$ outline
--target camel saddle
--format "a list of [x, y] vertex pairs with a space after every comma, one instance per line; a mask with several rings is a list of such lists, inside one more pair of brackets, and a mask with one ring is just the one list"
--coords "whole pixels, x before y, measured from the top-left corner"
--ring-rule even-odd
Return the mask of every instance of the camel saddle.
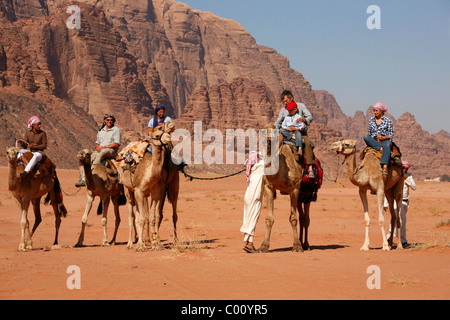
[[138, 163], [139, 163], [147, 152], [152, 153], [150, 143], [149, 141], [144, 139], [144, 140], [131, 143], [127, 146], [118, 154], [117, 161], [117, 167], [121, 167], [125, 170], [129, 170], [133, 172]]
[[109, 176], [116, 177], [118, 174], [117, 165], [115, 159], [105, 159], [99, 163], [106, 167], [106, 172]]
[[[56, 165], [51, 161], [49, 157], [44, 154], [42, 160], [37, 163], [30, 176], [33, 178], [38, 179], [45, 177], [50, 177], [54, 178], [56, 175], [55, 176], [56, 170]], [[29, 151], [22, 155], [21, 160], [21, 161], [25, 163], [25, 165], [29, 163], [33, 157], [33, 152]]]
[[[391, 153], [390, 162], [391, 165], [397, 165], [401, 166], [402, 165], [401, 156], [402, 155], [398, 146], [393, 143], [393, 148]], [[370, 152], [374, 154], [378, 159], [381, 159], [382, 155], [382, 151], [378, 150], [376, 150], [368, 146], [361, 151], [360, 160], [364, 159], [365, 155]]]

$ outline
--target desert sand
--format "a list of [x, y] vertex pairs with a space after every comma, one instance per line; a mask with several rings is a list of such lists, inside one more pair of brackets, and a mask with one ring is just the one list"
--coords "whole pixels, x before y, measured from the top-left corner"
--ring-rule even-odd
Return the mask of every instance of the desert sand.
[[[407, 236], [412, 248], [383, 252], [381, 234], [377, 221], [376, 196], [369, 197], [372, 222], [370, 232], [371, 250], [365, 252], [359, 251], [364, 239], [363, 213], [357, 190], [345, 177], [335, 182], [325, 180], [315, 203], [311, 207], [310, 244], [313, 250], [300, 253], [292, 252], [292, 230], [288, 220], [289, 204], [288, 196], [279, 195], [275, 203], [275, 217], [270, 252], [250, 254], [242, 250], [243, 238], [239, 231], [242, 222], [243, 198], [247, 186], [244, 174], [223, 180], [207, 181], [181, 179], [179, 203], [178, 235], [187, 246], [172, 246], [173, 231], [170, 205], [166, 204], [160, 233], [164, 249], [160, 251], [135, 252], [126, 248], [128, 236], [128, 213], [126, 207], [121, 207], [121, 222], [115, 246], [101, 247], [102, 233], [101, 219], [93, 209], [89, 217], [83, 248], [74, 248], [81, 228], [81, 221], [86, 199], [85, 188], [78, 192], [74, 185], [78, 178], [77, 170], [58, 170], [68, 214], [62, 221], [59, 240], [60, 249], [52, 248], [54, 233], [54, 217], [51, 207], [42, 205], [43, 220], [33, 237], [34, 251], [18, 252], [20, 236], [20, 213], [13, 197], [7, 189], [7, 168], [1, 167], [0, 175], [0, 299], [65, 299], [69, 300], [86, 299], [209, 300], [279, 300], [332, 299], [450, 299], [450, 225], [450, 183], [426, 182], [417, 181], [417, 191], [412, 192], [407, 224]], [[81, 289], [68, 289], [69, 266], [79, 266]], [[259, 245], [264, 239], [266, 210], [264, 206], [256, 231], [255, 244]], [[372, 266], [379, 267], [380, 289], [369, 289], [366, 282], [374, 274], [367, 269]], [[108, 218], [108, 233], [111, 240], [114, 225], [114, 215], [110, 206]], [[28, 218], [32, 224], [35, 218], [31, 211]], [[94, 202], [94, 208], [98, 203], [98, 197]]]

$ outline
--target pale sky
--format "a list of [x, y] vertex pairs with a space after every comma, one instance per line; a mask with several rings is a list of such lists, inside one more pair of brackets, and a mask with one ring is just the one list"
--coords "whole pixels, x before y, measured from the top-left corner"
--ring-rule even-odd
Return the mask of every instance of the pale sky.
[[[388, 112], [397, 119], [405, 112], [411, 112], [424, 130], [435, 133], [442, 129], [450, 131], [450, 0], [318, 0], [314, 1], [296, 0], [184, 0], [183, 2], [195, 9], [212, 12], [221, 17], [236, 20], [253, 36], [258, 44], [271, 47], [290, 60], [292, 68], [302, 73], [311, 84], [313, 88], [326, 90], [333, 94], [344, 113], [351, 116], [358, 110], [366, 111], [369, 106], [379, 102], [385, 103], [389, 108]], [[376, 5], [380, 8], [379, 20], [372, 20], [374, 12], [366, 13], [370, 5]], [[366, 21], [379, 22], [381, 29], [369, 29]]]

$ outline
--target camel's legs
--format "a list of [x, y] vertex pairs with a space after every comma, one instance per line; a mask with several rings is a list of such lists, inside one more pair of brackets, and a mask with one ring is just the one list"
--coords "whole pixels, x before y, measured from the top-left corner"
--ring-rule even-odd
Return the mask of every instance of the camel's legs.
[[145, 246], [143, 239], [143, 235], [144, 225], [146, 221], [147, 218], [148, 220], [148, 207], [146, 206], [147, 202], [147, 198], [145, 196], [143, 192], [138, 189], [135, 192], [135, 197], [137, 209], [136, 221], [136, 225], [138, 236], [138, 241], [136, 245], [136, 251], [143, 251], [146, 249]]
[[21, 224], [21, 241], [19, 245], [19, 251], [33, 250], [31, 235], [29, 228], [29, 222], [27, 218], [27, 215], [30, 203], [30, 197], [26, 196], [22, 199], [21, 200], [22, 202], [19, 201], [22, 213]]
[[53, 204], [53, 209], [55, 216], [55, 237], [54, 241], [53, 246], [58, 246], [59, 231], [61, 223], [61, 215], [57, 204]]
[[294, 239], [293, 245], [293, 249], [292, 250], [296, 252], [303, 251], [299, 237], [297, 226], [298, 224], [297, 208], [298, 200], [299, 190], [296, 190], [290, 193], [291, 209], [289, 221], [290, 221], [292, 227]]
[[161, 248], [160, 244], [159, 233], [159, 227], [161, 223], [162, 219], [162, 206], [165, 194], [165, 188], [158, 188], [151, 193], [150, 218], [150, 228], [151, 234], [152, 244], [155, 250], [159, 250]]
[[176, 175], [169, 185], [169, 193], [170, 201], [172, 205], [172, 210], [173, 216], [172, 216], [174, 232], [174, 241], [178, 240], [177, 239], [177, 223], [178, 219], [177, 208], [177, 203], [179, 190], [178, 185], [179, 187], [179, 177], [178, 172]]
[[[391, 223], [390, 221], [391, 229], [390, 236], [388, 242], [388, 244], [391, 248], [393, 244], [394, 229], [397, 228], [397, 235], [399, 240], [398, 242], [397, 249], [403, 249], [400, 236], [401, 235], [400, 230], [402, 222], [400, 212], [401, 208], [401, 204], [402, 190], [396, 190], [396, 187], [389, 189], [386, 193], [386, 197], [389, 203], [389, 210], [391, 214]], [[394, 201], [396, 204], [396, 209], [394, 206]]]
[[363, 246], [359, 249], [365, 251], [369, 250], [369, 236], [370, 218], [368, 210], [368, 204], [366, 191], [359, 189], [359, 193], [361, 201], [363, 205], [364, 211], [365, 231], [365, 240]]
[[404, 180], [402, 179], [401, 181], [396, 184], [393, 191], [395, 195], [395, 199], [397, 211], [396, 210], [397, 222], [397, 228], [398, 242], [397, 249], [401, 250], [403, 247], [401, 240], [401, 228], [403, 223], [401, 214], [401, 210], [403, 194], [403, 190]]
[[115, 217], [115, 227], [113, 237], [110, 243], [111, 244], [115, 244], [116, 240], [116, 237], [121, 220], [120, 217], [118, 200], [119, 196], [114, 196], [114, 199], [112, 199]]
[[147, 245], [151, 245], [150, 230], [150, 225], [149, 227], [150, 220], [150, 216], [149, 218], [150, 213], [148, 197], [145, 197], [144, 202], [147, 212], [145, 216], [144, 228], [142, 232], [143, 232], [144, 238], [144, 243]]
[[300, 201], [298, 204], [298, 209], [300, 217], [300, 241], [303, 249], [306, 250], [310, 250], [309, 244], [308, 241], [308, 230], [310, 223], [309, 211], [310, 209], [310, 202], [302, 204]]
[[35, 217], [35, 220], [34, 225], [31, 232], [31, 236], [33, 236], [35, 231], [41, 222], [42, 221], [40, 209], [40, 199], [42, 198], [36, 198], [31, 200]]
[[91, 209], [94, 198], [94, 196], [88, 191], [87, 195], [87, 199], [85, 211], [82, 218], [82, 226], [78, 241], [75, 247], [82, 247], [83, 245], [85, 229], [87, 222], [89, 213]]
[[[137, 236], [135, 220], [136, 216], [133, 208], [135, 204], [134, 197], [134, 193], [129, 190], [128, 188], [124, 188], [125, 193], [127, 200], [127, 205], [126, 203], [129, 212], [128, 219], [129, 233], [129, 237], [127, 245], [127, 248], [130, 249], [133, 247], [133, 243], [137, 240]], [[134, 240], [132, 236], [133, 234], [133, 228], [135, 231], [135, 237]]]
[[102, 199], [103, 205], [102, 222], [103, 234], [103, 238], [102, 245], [105, 246], [109, 246], [107, 232], [107, 215], [110, 202], [111, 199], [110, 196], [106, 196]]
[[383, 211], [385, 192], [384, 194], [383, 190], [378, 190], [377, 193], [377, 199], [378, 205], [379, 217], [378, 222], [381, 229], [383, 245], [382, 251], [389, 251], [389, 245], [386, 236], [384, 224], [384, 211]]
[[267, 200], [267, 207], [268, 211], [265, 219], [266, 225], [266, 231], [265, 238], [262, 243], [258, 251], [265, 252], [267, 252], [270, 246], [270, 240], [271, 232], [274, 222], [274, 213], [273, 215], [274, 209], [274, 194], [272, 190], [271, 190], [266, 186], [264, 187], [265, 195], [265, 196]]

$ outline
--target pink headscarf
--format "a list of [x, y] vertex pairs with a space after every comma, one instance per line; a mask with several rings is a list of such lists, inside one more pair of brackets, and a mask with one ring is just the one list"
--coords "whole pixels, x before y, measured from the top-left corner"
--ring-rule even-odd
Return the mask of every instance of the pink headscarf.
[[407, 169], [411, 167], [412, 165], [407, 161], [402, 161], [402, 165]]
[[373, 107], [373, 109], [382, 111], [383, 112], [387, 112], [388, 109], [386, 105], [380, 102], [376, 103]]
[[35, 116], [31, 117], [28, 121], [27, 126], [28, 124], [28, 129], [31, 129], [34, 124], [39, 123], [41, 122], [40, 118], [38, 116]]

